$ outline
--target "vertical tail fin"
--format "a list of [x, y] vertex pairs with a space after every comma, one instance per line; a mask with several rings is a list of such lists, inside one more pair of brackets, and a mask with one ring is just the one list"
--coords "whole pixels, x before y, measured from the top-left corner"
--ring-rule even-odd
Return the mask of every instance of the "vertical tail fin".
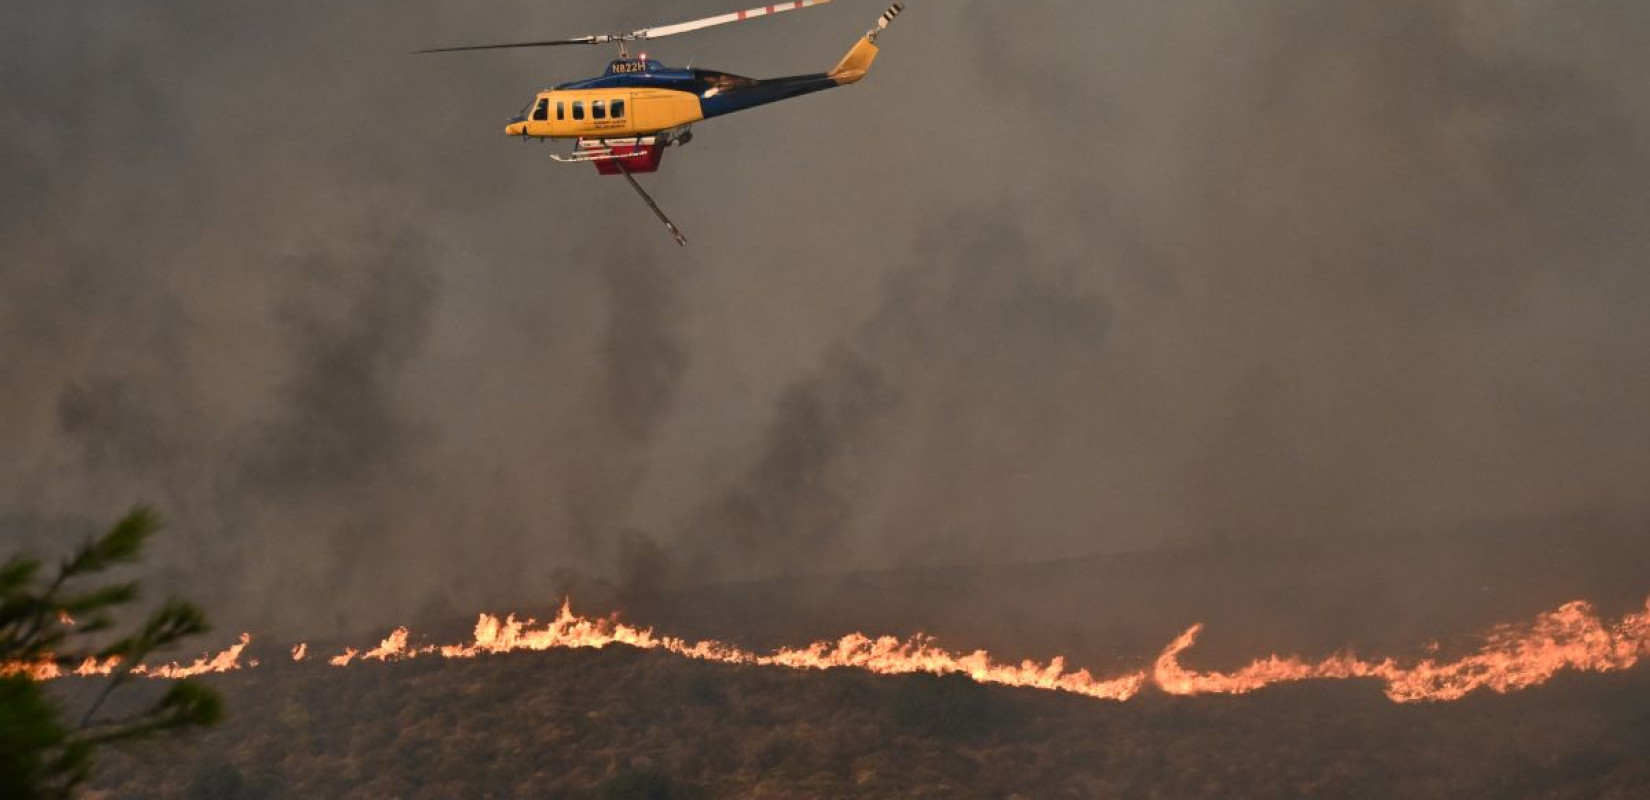
[[879, 17], [875, 28], [868, 32], [828, 74], [839, 85], [846, 85], [858, 82], [868, 73], [879, 52], [875, 42], [878, 37], [904, 9], [903, 4], [895, 3]]

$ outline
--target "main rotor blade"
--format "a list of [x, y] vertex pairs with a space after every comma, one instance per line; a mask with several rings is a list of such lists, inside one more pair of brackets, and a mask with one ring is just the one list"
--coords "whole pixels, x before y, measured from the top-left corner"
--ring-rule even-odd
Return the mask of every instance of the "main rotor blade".
[[415, 51], [420, 54], [575, 45], [602, 44], [617, 42], [655, 39], [794, 10], [827, 4], [833, 0], [790, 0], [792, 1], [689, 22], [643, 29], [626, 34], [613, 34], [595, 35], [569, 39], [437, 48]]
[[778, 13], [827, 4], [832, 0], [794, 0], [745, 11], [741, 11], [695, 21], [644, 29], [633, 32], [628, 36], [636, 39], [655, 39], [700, 30], [706, 28], [737, 22]]
[[468, 51], [542, 47], [572, 45], [604, 44], [616, 40], [613, 36], [602, 35], [600, 36], [589, 36], [570, 39], [515, 43], [481, 45], [437, 48], [415, 51], [415, 54], [425, 54]]

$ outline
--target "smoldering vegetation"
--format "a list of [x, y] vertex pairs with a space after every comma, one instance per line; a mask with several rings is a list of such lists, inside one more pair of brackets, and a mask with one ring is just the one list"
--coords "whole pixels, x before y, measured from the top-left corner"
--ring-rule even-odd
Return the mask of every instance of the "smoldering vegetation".
[[[1162, 619], [1221, 613], [1205, 585], [1253, 596], [1319, 567], [1373, 579], [1283, 649], [1338, 642], [1363, 601], [1400, 615], [1461, 606], [1460, 623], [1518, 618], [1553, 595], [1537, 567], [1493, 587], [1493, 610], [1442, 577], [1493, 572], [1497, 550], [1560, 550], [1579, 573], [1604, 575], [1623, 552], [1641, 558], [1650, 457], [1649, 279], [1650, 85], [1641, 79], [1650, 19], [1640, 2], [1391, 2], [916, 4], [889, 37], [877, 73], [857, 88], [706, 125], [650, 184], [695, 240], [678, 254], [621, 186], [546, 164], [545, 149], [501, 140], [497, 123], [544, 83], [595, 69], [597, 51], [412, 60], [415, 47], [613, 29], [726, 10], [716, 1], [465, 7], [368, 1], [293, 9], [184, 0], [131, 4], [21, 1], [0, 17], [0, 543], [54, 550], [137, 500], [156, 503], [173, 522], [156, 580], [204, 602], [224, 624], [297, 639], [543, 602], [568, 589], [653, 622], [683, 589], [740, 580], [805, 590], [833, 573], [1017, 564], [1153, 551], [1202, 566], [1150, 572], [1184, 583], [1098, 598], [1119, 607], [1197, 598]], [[836, 58], [880, 8], [839, 2], [804, 19], [657, 43], [656, 58], [758, 75], [813, 71]], [[1121, 628], [1083, 628], [1094, 579], [1072, 576], [1006, 606], [914, 621], [977, 639], [1017, 625], [1095, 641]], [[899, 592], [816, 627], [907, 627]]]

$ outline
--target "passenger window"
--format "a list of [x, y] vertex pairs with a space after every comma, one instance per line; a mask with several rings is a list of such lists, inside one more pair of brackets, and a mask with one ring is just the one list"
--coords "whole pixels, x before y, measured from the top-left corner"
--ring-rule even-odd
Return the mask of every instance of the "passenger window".
[[566, 104], [563, 102], [557, 102], [556, 107], [556, 119], [563, 122], [566, 118]]
[[574, 120], [583, 120], [585, 117], [584, 101], [574, 101], [572, 105], [573, 117]]
[[548, 118], [548, 99], [541, 98], [538, 102], [534, 110], [532, 117], [533, 121], [546, 121]]
[[601, 120], [606, 118], [606, 103], [602, 100], [597, 100], [592, 102], [592, 117], [597, 120]]
[[620, 119], [624, 118], [626, 101], [621, 99], [611, 100], [611, 117], [614, 119]]

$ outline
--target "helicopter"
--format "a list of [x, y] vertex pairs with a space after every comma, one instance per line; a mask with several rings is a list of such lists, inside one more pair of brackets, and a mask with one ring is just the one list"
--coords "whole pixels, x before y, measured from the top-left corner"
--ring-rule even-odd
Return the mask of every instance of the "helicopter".
[[634, 174], [657, 172], [667, 148], [689, 144], [694, 123], [776, 102], [859, 82], [868, 73], [879, 52], [876, 40], [903, 10], [903, 5], [895, 2], [830, 72], [756, 80], [715, 70], [669, 67], [642, 54], [632, 59], [628, 45], [826, 4], [832, 0], [797, 0], [688, 22], [614, 34], [603, 34], [556, 40], [434, 48], [415, 52], [421, 54], [561, 46], [618, 44], [619, 55], [601, 76], [563, 83], [538, 93], [505, 127], [504, 134], [528, 140], [573, 140], [572, 152], [551, 155], [557, 163], [593, 164], [602, 176], [623, 175], [680, 246], [686, 246], [686, 237], [635, 179]]

